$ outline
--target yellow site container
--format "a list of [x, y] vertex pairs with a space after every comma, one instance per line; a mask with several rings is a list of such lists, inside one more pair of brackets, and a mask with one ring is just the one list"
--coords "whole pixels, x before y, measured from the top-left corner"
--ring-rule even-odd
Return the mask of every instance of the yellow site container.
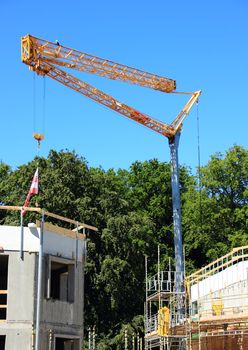
[[168, 335], [169, 331], [169, 315], [170, 311], [169, 308], [165, 307], [163, 307], [159, 309], [158, 314], [158, 327], [157, 332], [160, 336], [164, 336]]

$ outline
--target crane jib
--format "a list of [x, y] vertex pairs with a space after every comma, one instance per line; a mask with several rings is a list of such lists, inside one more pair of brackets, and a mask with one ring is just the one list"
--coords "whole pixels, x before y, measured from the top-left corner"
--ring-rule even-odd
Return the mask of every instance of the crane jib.
[[108, 78], [114, 80], [118, 80], [163, 92], [170, 93], [176, 89], [176, 81], [171, 79], [118, 63], [69, 48], [61, 45], [57, 42], [51, 42], [28, 35], [21, 39], [21, 60], [40, 75], [47, 75], [66, 86], [127, 117], [141, 124], [166, 137], [171, 138], [181, 129], [182, 123], [201, 93], [201, 91], [197, 91], [191, 94], [190, 99], [171, 124], [167, 124], [153, 118], [117, 100], [111, 96], [68, 73], [62, 70], [61, 67], [72, 69]]

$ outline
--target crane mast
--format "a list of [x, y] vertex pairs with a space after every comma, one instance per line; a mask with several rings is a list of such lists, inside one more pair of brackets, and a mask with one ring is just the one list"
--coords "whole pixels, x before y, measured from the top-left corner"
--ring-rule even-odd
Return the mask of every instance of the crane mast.
[[[23, 62], [39, 75], [46, 75], [64, 85], [129, 118], [168, 138], [169, 142], [171, 162], [171, 173], [172, 193], [173, 215], [174, 237], [176, 277], [176, 291], [180, 296], [184, 291], [184, 265], [182, 239], [180, 194], [178, 156], [178, 147], [182, 123], [201, 94], [201, 90], [188, 94], [192, 95], [189, 100], [171, 124], [164, 123], [127, 105], [89, 84], [83, 81], [61, 69], [62, 68], [74, 69], [79, 71], [133, 84], [168, 93], [172, 93], [176, 88], [176, 84], [175, 80], [160, 76], [95, 56], [62, 46], [58, 43], [51, 42], [28, 35], [21, 39], [21, 57]], [[180, 297], [177, 303], [177, 309], [183, 308]]]

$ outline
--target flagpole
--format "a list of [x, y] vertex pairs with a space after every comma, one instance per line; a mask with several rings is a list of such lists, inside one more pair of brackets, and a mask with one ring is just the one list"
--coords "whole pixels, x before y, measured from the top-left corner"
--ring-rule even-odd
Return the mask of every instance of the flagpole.
[[35, 133], [34, 131], [33, 136], [33, 137], [37, 142], [37, 168], [39, 172], [40, 168], [39, 170], [40, 163], [40, 154], [41, 142], [44, 138], [44, 134], [39, 133]]

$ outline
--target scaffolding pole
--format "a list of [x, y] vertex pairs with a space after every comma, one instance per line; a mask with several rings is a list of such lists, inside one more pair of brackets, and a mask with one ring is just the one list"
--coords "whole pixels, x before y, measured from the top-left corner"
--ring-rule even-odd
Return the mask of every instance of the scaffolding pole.
[[36, 321], [36, 329], [35, 346], [35, 350], [40, 350], [40, 328], [41, 310], [41, 306], [42, 298], [41, 300], [42, 288], [42, 284], [43, 264], [43, 241], [44, 221], [45, 213], [43, 209], [42, 212], [42, 219], [40, 231], [39, 249], [38, 270], [38, 277], [37, 296], [37, 300]]

